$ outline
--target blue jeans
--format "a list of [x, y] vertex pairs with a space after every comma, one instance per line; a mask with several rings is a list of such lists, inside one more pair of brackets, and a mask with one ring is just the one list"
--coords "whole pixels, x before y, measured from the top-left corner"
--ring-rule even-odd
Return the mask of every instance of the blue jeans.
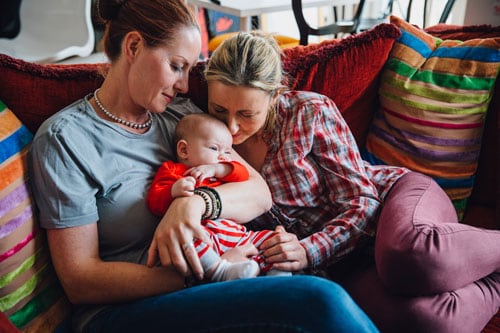
[[238, 332], [308, 332], [312, 333], [335, 332], [379, 332], [367, 316], [354, 302], [342, 287], [328, 280], [312, 276], [298, 275], [289, 277], [262, 277], [205, 284], [170, 293], [116, 306], [97, 315], [88, 326], [88, 332], [184, 332], [228, 332], [233, 333]]

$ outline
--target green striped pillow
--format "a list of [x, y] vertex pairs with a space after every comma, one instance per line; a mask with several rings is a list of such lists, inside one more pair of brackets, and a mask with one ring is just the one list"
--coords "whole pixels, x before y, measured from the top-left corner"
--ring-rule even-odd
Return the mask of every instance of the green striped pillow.
[[456, 40], [442, 40], [431, 35], [397, 17], [392, 16], [390, 21], [401, 29], [402, 34], [395, 44], [383, 71], [379, 92], [380, 108], [376, 115], [369, 132], [363, 153], [363, 158], [373, 164], [384, 164], [402, 166], [432, 176], [448, 194], [455, 206], [460, 221], [462, 219], [467, 200], [471, 196], [480, 151], [482, 134], [487, 110], [492, 97], [494, 84], [499, 71], [500, 55], [500, 38], [473, 39], [464, 42]]
[[26, 168], [26, 156], [32, 140], [32, 135], [13, 113], [0, 101], [0, 309], [14, 325], [26, 332], [45, 332], [52, 331], [62, 320], [67, 313], [68, 303], [52, 267], [44, 233], [38, 226], [31, 196]]

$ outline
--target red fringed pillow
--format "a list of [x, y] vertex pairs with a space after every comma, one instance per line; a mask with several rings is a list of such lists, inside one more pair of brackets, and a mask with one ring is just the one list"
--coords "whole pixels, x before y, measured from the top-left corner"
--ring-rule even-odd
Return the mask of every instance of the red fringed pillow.
[[58, 65], [41, 65], [27, 62], [0, 54], [0, 99], [9, 107], [31, 132], [35, 133], [42, 122], [51, 115], [66, 106], [96, 89], [101, 83], [103, 79], [102, 73], [106, 70], [108, 65], [104, 64]]
[[[41, 123], [51, 115], [77, 100], [92, 92], [102, 84], [105, 74], [109, 67], [109, 63], [87, 64], [61, 64], [45, 65], [30, 63], [0, 53], [0, 100], [4, 101], [31, 132], [35, 133]], [[207, 91], [206, 83], [203, 77], [205, 62], [200, 61], [190, 73], [188, 96], [202, 109], [206, 109]]]
[[351, 128], [358, 144], [362, 146], [377, 103], [377, 91], [379, 84], [379, 76], [395, 41], [400, 35], [399, 28], [389, 24], [380, 24], [372, 29], [340, 40], [330, 40], [308, 46], [285, 49], [283, 53], [283, 63], [284, 69], [290, 76], [289, 86], [293, 89], [314, 91], [330, 97], [336, 104]]

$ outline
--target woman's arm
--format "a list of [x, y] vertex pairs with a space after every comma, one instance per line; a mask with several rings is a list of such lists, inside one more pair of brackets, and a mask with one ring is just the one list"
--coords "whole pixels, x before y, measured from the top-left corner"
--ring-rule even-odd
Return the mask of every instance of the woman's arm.
[[331, 211], [331, 217], [320, 221], [321, 230], [300, 240], [301, 244], [306, 250], [310, 269], [335, 262], [354, 250], [359, 243], [374, 235], [374, 227], [376, 218], [382, 203], [375, 182], [367, 172], [365, 163], [362, 159], [355, 140], [348, 125], [333, 101], [324, 96], [317, 104], [311, 126], [314, 130], [309, 141], [310, 155], [319, 167], [326, 190], [326, 207]]
[[233, 150], [231, 154], [235, 160], [243, 164], [249, 172], [249, 180], [244, 182], [232, 182], [221, 185], [216, 188], [221, 198], [222, 204], [222, 208], [221, 217], [229, 219], [241, 223], [245, 223], [262, 214], [270, 209], [272, 204], [272, 200], [271, 193], [265, 181], [260, 174], [245, 161], [238, 153]]
[[48, 241], [52, 259], [56, 272], [70, 301], [75, 304], [93, 303], [98, 304], [112, 303], [133, 300], [181, 289], [184, 284], [184, 278], [172, 268], [166, 267], [148, 267], [144, 265], [124, 262], [105, 262], [100, 259], [98, 248], [97, 223], [82, 226], [60, 229], [51, 229], [47, 230]]
[[349, 128], [333, 101], [324, 96], [310, 93], [297, 93], [290, 95], [290, 103], [294, 108], [287, 111], [280, 135], [285, 137], [275, 157], [281, 163], [272, 163], [271, 169], [266, 169], [272, 189], [276, 194], [276, 201], [296, 206], [292, 216], [300, 221], [290, 227], [290, 231], [298, 233], [299, 241], [290, 234], [278, 233], [270, 240], [262, 244], [258, 249], [265, 252], [266, 262], [275, 264], [276, 268], [284, 270], [294, 270], [308, 267], [313, 268], [336, 261], [354, 249], [363, 238], [372, 235], [375, 218], [381, 203], [375, 183], [368, 173]]
[[[162, 265], [174, 265], [179, 272], [186, 276], [192, 273], [199, 279], [203, 279], [203, 270], [195, 251], [185, 246], [191, 243], [194, 237], [200, 239], [206, 243], [211, 244], [210, 239], [200, 224], [205, 208], [205, 203], [201, 197], [196, 195], [189, 197], [182, 197], [174, 200], [156, 229], [148, 254], [148, 266], [153, 266], [159, 256]], [[249, 180], [242, 182], [226, 183], [215, 188], [219, 194], [222, 204], [221, 218], [231, 219], [241, 223], [249, 221], [270, 209], [272, 203], [270, 191], [260, 174], [256, 171], [235, 152], [233, 152], [234, 159], [243, 164], [248, 170], [250, 175]]]

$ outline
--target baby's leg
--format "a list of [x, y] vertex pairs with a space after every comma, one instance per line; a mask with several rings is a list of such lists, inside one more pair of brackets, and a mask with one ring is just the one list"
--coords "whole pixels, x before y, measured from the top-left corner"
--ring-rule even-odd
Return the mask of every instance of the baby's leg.
[[[223, 259], [210, 247], [198, 240], [199, 245], [195, 247], [199, 254], [204, 253], [199, 257], [203, 268], [205, 272], [205, 276], [212, 281], [225, 281], [246, 278], [256, 277], [260, 271], [258, 264], [252, 260], [234, 263], [229, 262]], [[201, 251], [198, 251], [199, 248], [205, 248]]]
[[378, 272], [382, 282], [387, 288], [399, 294], [412, 295], [425, 295], [441, 293], [459, 289], [500, 270], [500, 231], [482, 229], [458, 223], [454, 208], [445, 192], [430, 177], [413, 172], [404, 176], [394, 185], [385, 201], [378, 223], [375, 245], [375, 256]]
[[[242, 262], [232, 263], [222, 259], [219, 253], [227, 248], [223, 245], [226, 238], [225, 225], [228, 221], [224, 221], [224, 225], [219, 224], [217, 221], [213, 221], [203, 221], [206, 230], [209, 234], [216, 250], [205, 243], [198, 239], [195, 240], [194, 245], [204, 271], [207, 278], [213, 281], [223, 281], [246, 278], [256, 277], [260, 271], [258, 264], [251, 260]], [[237, 232], [238, 228], [233, 231]]]

